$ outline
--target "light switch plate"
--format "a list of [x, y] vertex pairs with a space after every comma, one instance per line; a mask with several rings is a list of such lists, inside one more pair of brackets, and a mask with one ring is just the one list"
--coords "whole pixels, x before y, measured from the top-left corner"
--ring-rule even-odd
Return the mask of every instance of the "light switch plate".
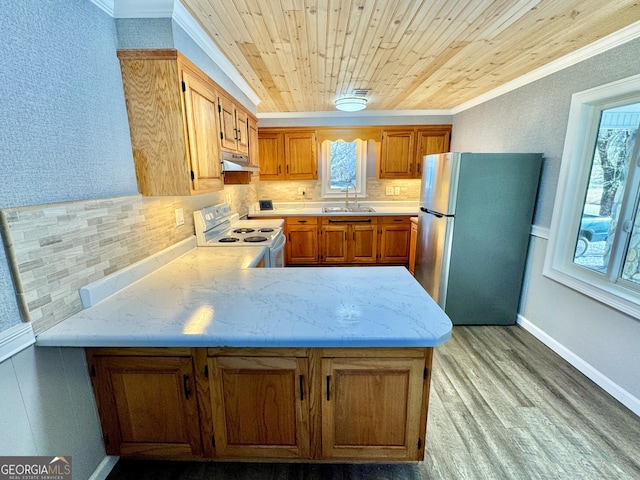
[[400, 195], [400, 188], [401, 187], [398, 186], [394, 187], [394, 193], [392, 193], [396, 196]]
[[175, 210], [175, 214], [176, 226], [180, 226], [185, 224], [184, 216], [184, 212], [182, 208], [180, 208]]

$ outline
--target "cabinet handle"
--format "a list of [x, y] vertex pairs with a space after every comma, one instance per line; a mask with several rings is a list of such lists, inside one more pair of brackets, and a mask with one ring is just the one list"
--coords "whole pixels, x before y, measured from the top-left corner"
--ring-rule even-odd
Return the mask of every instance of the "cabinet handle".
[[347, 241], [347, 234], [345, 230], [344, 235], [344, 240]]
[[281, 174], [281, 165], [278, 165], [278, 174]]
[[297, 220], [298, 223], [307, 223], [307, 220]]
[[329, 218], [328, 223], [371, 223], [372, 221], [369, 217], [369, 219], [357, 219], [355, 220], [351, 219], [341, 220], [330, 219]]
[[188, 385], [189, 378], [187, 374], [183, 375], [183, 385], [185, 397], [188, 401], [191, 392], [190, 391]]
[[326, 397], [327, 401], [330, 401], [330, 377], [328, 374], [326, 377]]
[[286, 168], [286, 172], [288, 175], [289, 171], [289, 166], [287, 163]]
[[300, 400], [303, 401], [304, 399], [304, 379], [303, 375], [299, 375], [299, 380], [300, 396]]
[[288, 237], [289, 242], [291, 242], [291, 236], [289, 232]]

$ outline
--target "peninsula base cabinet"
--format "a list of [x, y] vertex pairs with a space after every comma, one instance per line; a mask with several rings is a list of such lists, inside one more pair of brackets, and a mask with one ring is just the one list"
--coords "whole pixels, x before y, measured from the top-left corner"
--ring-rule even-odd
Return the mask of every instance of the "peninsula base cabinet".
[[391, 462], [423, 460], [433, 348], [97, 348], [87, 349], [87, 360], [97, 402], [108, 454], [126, 457], [202, 460], [292, 461]]

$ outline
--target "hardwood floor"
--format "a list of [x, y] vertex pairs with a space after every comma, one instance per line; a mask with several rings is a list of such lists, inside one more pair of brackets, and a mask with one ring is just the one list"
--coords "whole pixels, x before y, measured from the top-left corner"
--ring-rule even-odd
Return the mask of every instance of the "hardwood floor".
[[326, 480], [519, 479], [640, 479], [640, 419], [616, 401], [520, 327], [454, 327], [452, 340], [437, 348], [434, 358], [425, 461], [414, 464], [386, 465], [279, 464], [135, 461], [120, 460], [107, 480], [198, 480], [202, 479], [233, 480]]

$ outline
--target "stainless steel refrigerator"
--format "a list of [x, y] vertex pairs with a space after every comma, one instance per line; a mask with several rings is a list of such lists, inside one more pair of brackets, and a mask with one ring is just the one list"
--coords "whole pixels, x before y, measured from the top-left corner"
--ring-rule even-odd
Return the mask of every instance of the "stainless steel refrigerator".
[[485, 324], [507, 325], [516, 322], [534, 208], [542, 162], [542, 154], [505, 154], [448, 153], [424, 156], [420, 201], [415, 277], [456, 325]]

